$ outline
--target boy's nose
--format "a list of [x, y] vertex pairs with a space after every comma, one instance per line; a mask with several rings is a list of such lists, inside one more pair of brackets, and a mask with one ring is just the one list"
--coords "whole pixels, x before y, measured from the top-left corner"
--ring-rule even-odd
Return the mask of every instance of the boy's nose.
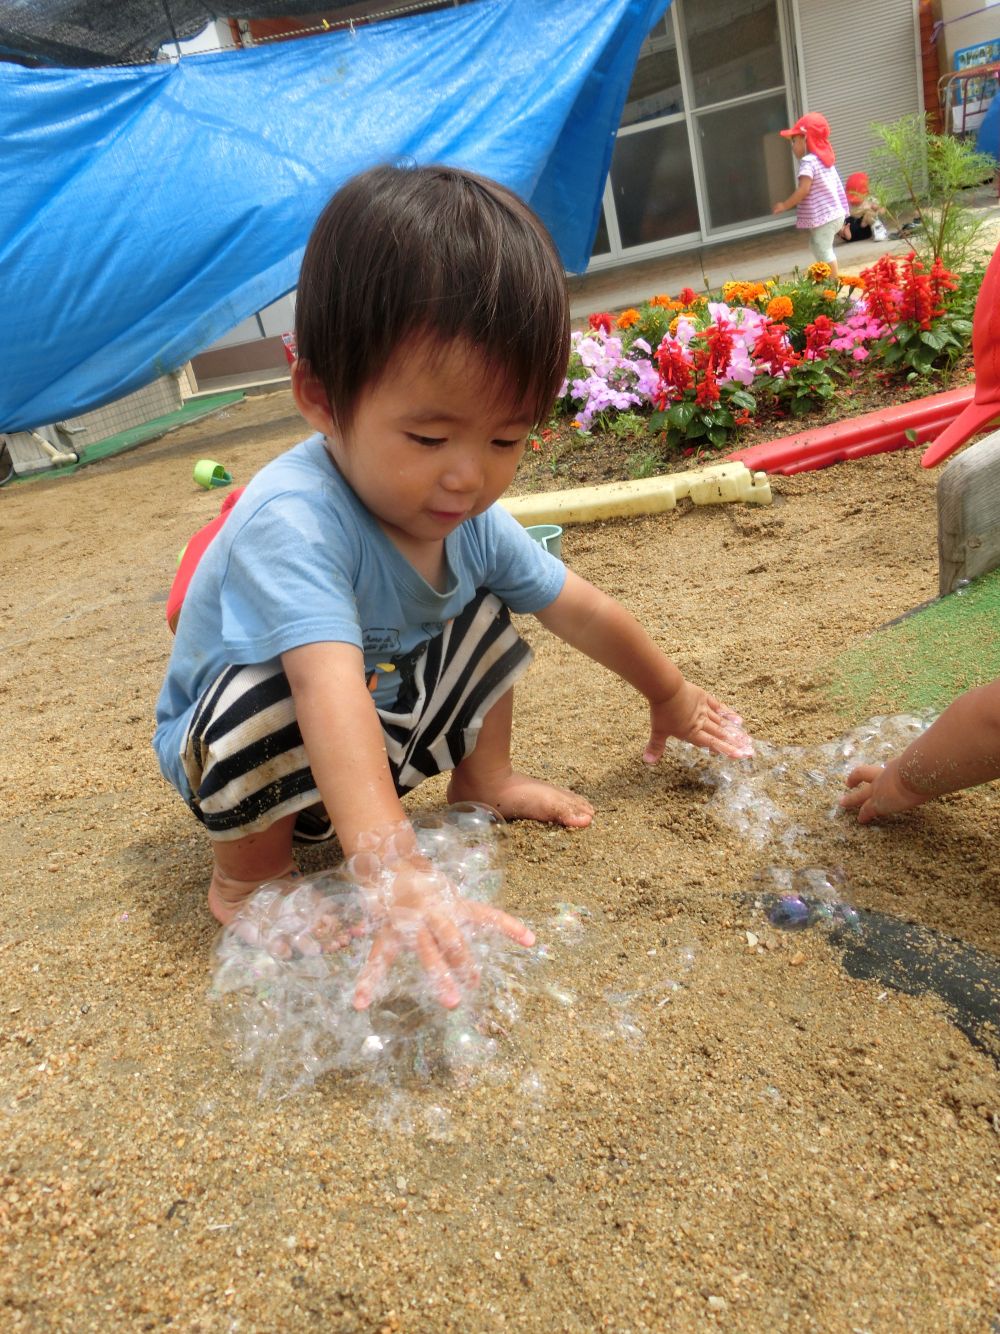
[[442, 484], [447, 490], [457, 492], [470, 492], [479, 489], [483, 482], [483, 469], [479, 460], [472, 453], [464, 453], [451, 459], [442, 477]]

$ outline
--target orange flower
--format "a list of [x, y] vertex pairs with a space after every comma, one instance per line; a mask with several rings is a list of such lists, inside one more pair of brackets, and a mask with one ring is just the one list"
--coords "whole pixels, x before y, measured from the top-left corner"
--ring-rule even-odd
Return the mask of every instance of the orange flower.
[[723, 299], [730, 304], [751, 305], [766, 296], [767, 289], [764, 284], [757, 282], [732, 280], [723, 284], [722, 291]]
[[621, 313], [615, 321], [617, 329], [626, 330], [638, 323], [641, 317], [638, 310], [634, 308], [628, 308]]
[[855, 288], [863, 291], [865, 287], [864, 281], [859, 275], [851, 274], [841, 274], [839, 280], [842, 287], [851, 288]]
[[788, 296], [781, 295], [773, 298], [768, 303], [766, 309], [767, 316], [773, 320], [785, 319], [792, 316], [794, 312], [794, 305]]
[[832, 269], [830, 265], [822, 261], [818, 261], [809, 265], [806, 272], [809, 279], [815, 283], [828, 281], [832, 275]]
[[659, 294], [650, 298], [648, 304], [653, 307], [657, 307], [672, 308], [672, 300], [668, 295]]
[[669, 332], [671, 336], [676, 336], [677, 330], [681, 317], [678, 315], [672, 319], [669, 325]]
[[831, 288], [827, 288], [822, 291], [823, 298], [828, 301], [834, 301], [837, 297], [837, 291]]

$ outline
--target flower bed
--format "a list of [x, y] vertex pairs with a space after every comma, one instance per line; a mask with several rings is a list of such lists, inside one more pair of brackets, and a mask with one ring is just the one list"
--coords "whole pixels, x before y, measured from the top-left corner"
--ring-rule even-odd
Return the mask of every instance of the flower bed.
[[[699, 294], [686, 287], [676, 297], [655, 296], [638, 308], [590, 316], [587, 329], [574, 332], [568, 373], [557, 408], [556, 421], [569, 421], [576, 432], [645, 435], [654, 452], [665, 458], [672, 451], [716, 450], [742, 443], [741, 433], [771, 418], [802, 415], [823, 408], [836, 394], [850, 396], [853, 384], [875, 371], [908, 387], [952, 366], [970, 347], [972, 313], [982, 270], [958, 277], [936, 260], [928, 269], [912, 254], [900, 259], [888, 255], [856, 275], [844, 274], [834, 284], [829, 266], [819, 263], [785, 281], [727, 282], [718, 293]], [[928, 382], [924, 393], [939, 387]]]

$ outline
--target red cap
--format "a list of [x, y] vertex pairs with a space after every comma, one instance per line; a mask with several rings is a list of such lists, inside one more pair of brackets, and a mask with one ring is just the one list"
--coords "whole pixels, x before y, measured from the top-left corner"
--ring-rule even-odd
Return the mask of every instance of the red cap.
[[857, 172], [850, 175], [845, 182], [845, 189], [847, 197], [851, 204], [860, 204], [868, 194], [870, 188], [868, 175], [864, 172]]
[[929, 468], [944, 460], [995, 418], [1000, 418], [1000, 246], [989, 263], [977, 298], [973, 322], [972, 345], [975, 374], [975, 389], [972, 401], [922, 455], [921, 462], [923, 467]]
[[801, 135], [805, 137], [808, 152], [815, 155], [827, 166], [833, 166], [836, 160], [834, 151], [829, 141], [830, 128], [826, 118], [819, 113], [805, 113], [791, 128], [780, 131], [781, 136], [790, 138]]

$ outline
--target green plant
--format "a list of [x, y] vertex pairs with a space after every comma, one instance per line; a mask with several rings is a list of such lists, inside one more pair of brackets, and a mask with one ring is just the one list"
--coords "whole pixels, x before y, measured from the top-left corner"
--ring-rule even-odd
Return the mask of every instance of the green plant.
[[926, 116], [913, 113], [888, 124], [877, 124], [872, 127], [880, 141], [873, 154], [873, 173], [876, 192], [893, 215], [906, 211], [914, 213], [922, 228], [909, 243], [928, 266], [938, 258], [950, 269], [961, 269], [969, 259], [984, 221], [962, 203], [961, 192], [991, 178], [997, 166], [991, 157], [976, 152], [971, 143], [949, 135], [935, 134], [929, 128]]
[[631, 437], [643, 435], [646, 431], [647, 421], [645, 417], [633, 411], [624, 411], [613, 416], [606, 423], [602, 421], [602, 428], [608, 430], [616, 439], [621, 440]]
[[834, 363], [829, 360], [818, 357], [814, 359], [802, 359], [788, 369], [782, 378], [771, 378], [767, 387], [771, 397], [793, 416], [800, 416], [819, 409], [833, 397], [837, 391]]
[[717, 449], [725, 446], [733, 430], [747, 421], [756, 408], [756, 398], [740, 385], [731, 383], [718, 386], [716, 400], [710, 401], [699, 391], [682, 398], [660, 411], [654, 412], [649, 419], [649, 428], [654, 431], [665, 431], [667, 447], [676, 448], [691, 445], [710, 445]]
[[664, 460], [660, 450], [652, 449], [628, 456], [626, 464], [630, 478], [638, 480], [655, 475], [663, 465]]

